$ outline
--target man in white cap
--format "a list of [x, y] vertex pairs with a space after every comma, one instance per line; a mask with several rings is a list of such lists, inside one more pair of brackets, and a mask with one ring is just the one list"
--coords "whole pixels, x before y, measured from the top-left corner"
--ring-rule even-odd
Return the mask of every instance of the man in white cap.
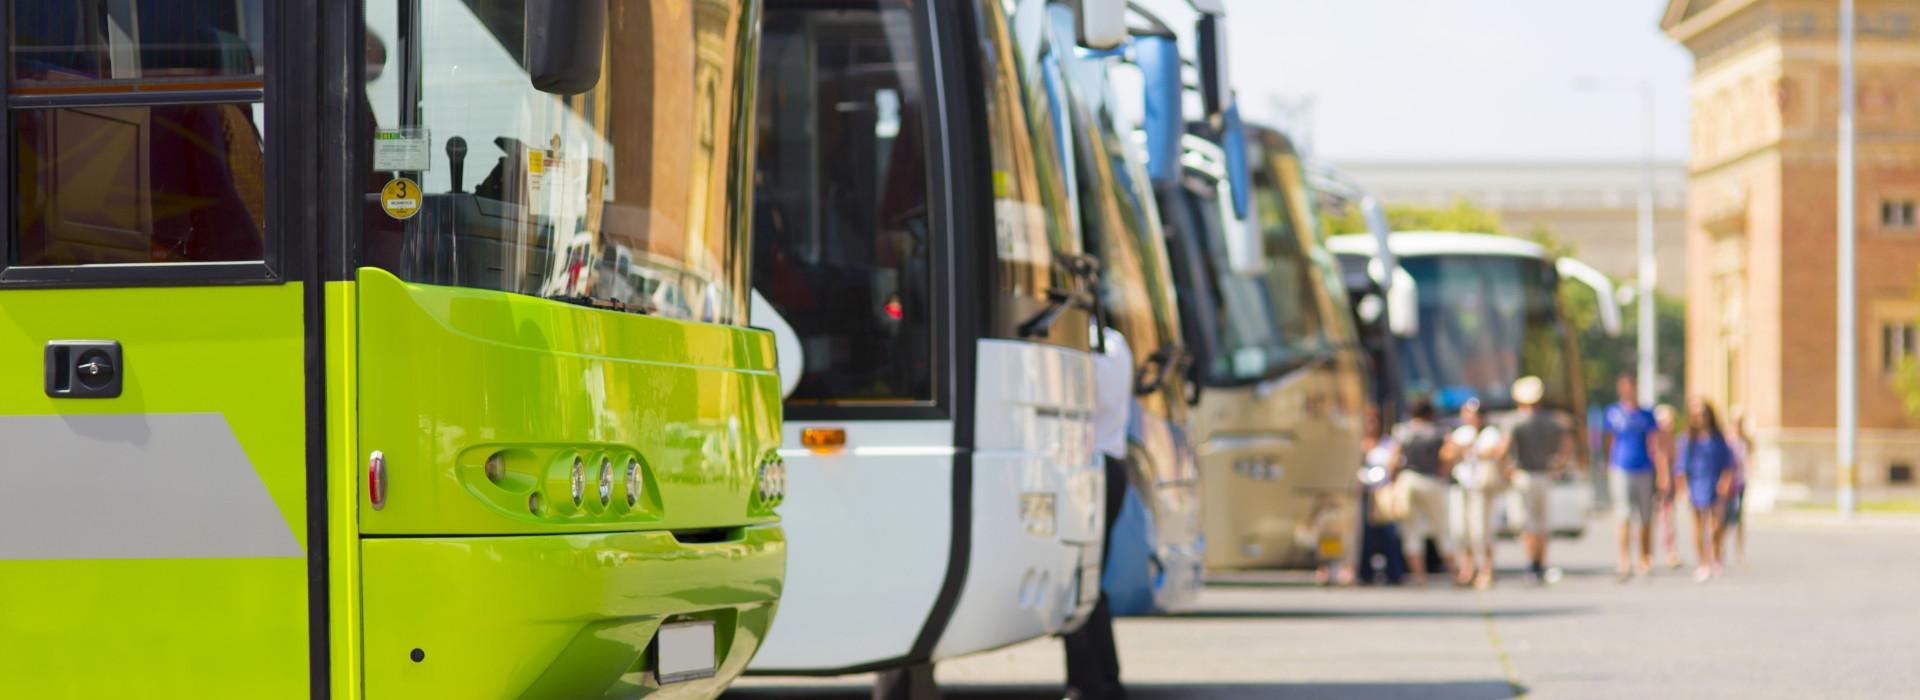
[[1555, 473], [1563, 468], [1566, 457], [1572, 453], [1572, 434], [1558, 412], [1539, 410], [1545, 391], [1544, 383], [1538, 376], [1525, 376], [1516, 381], [1512, 388], [1512, 396], [1518, 407], [1507, 430], [1506, 462], [1513, 470], [1510, 479], [1513, 497], [1519, 504], [1519, 524], [1533, 582], [1542, 584], [1546, 578], [1545, 557], [1550, 535], [1549, 495]]

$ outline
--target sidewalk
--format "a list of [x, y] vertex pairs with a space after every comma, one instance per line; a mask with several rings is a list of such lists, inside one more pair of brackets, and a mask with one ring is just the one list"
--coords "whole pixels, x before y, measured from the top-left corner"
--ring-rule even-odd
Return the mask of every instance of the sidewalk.
[[1808, 510], [1782, 509], [1767, 513], [1750, 512], [1745, 515], [1748, 523], [1759, 529], [1793, 529], [1800, 530], [1920, 533], [1920, 513], [1858, 513], [1850, 520], [1844, 518], [1835, 510]]

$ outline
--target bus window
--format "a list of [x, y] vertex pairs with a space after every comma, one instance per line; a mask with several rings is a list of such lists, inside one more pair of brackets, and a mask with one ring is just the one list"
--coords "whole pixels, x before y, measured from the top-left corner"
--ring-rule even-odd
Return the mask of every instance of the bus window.
[[122, 1], [12, 2], [8, 92], [14, 153], [13, 221], [5, 264], [22, 266], [251, 261], [265, 257], [266, 179], [264, 92], [264, 12], [262, 0]]
[[1063, 261], [1082, 252], [1078, 231], [1071, 223], [1071, 208], [1053, 125], [1048, 123], [1049, 107], [1038, 55], [1022, 55], [1022, 47], [1017, 46], [1003, 16], [982, 10], [979, 14], [980, 70], [984, 79], [995, 247], [993, 283], [997, 292], [989, 332], [994, 337], [1035, 342], [1049, 342], [1085, 350], [1089, 345], [1084, 313], [1055, 323], [1045, 337], [1023, 337], [1018, 328], [1050, 307], [1050, 293], [1078, 288], [1079, 283]]
[[366, 0], [367, 113], [362, 116], [364, 135], [373, 145], [367, 171], [363, 261], [412, 282], [505, 291], [617, 310], [714, 323], [743, 323], [746, 307], [743, 230], [733, 223], [746, 214], [746, 176], [732, 154], [747, 126], [731, 102], [747, 93], [750, 15], [690, 11], [682, 0], [609, 1], [598, 82], [579, 94], [553, 94], [538, 90], [524, 65], [526, 0]]
[[1075, 132], [1082, 165], [1076, 171], [1081, 184], [1081, 220], [1087, 231], [1088, 249], [1098, 254], [1103, 262], [1102, 302], [1112, 326], [1124, 336], [1133, 353], [1136, 366], [1146, 366], [1150, 357], [1177, 338], [1178, 317], [1171, 300], [1168, 266], [1146, 218], [1141, 200], [1134, 196], [1132, 169], [1119, 149], [1124, 147], [1107, 121], [1097, 128], [1086, 108], [1076, 109]]
[[887, 0], [852, 9], [769, 9], [764, 19], [754, 215], [754, 284], [801, 336], [805, 367], [790, 403], [926, 403], [934, 400], [935, 352], [930, 258], [935, 243], [929, 217], [927, 144], [912, 11], [904, 0]]
[[1256, 157], [1253, 161], [1253, 193], [1258, 202], [1266, 255], [1270, 262], [1267, 275], [1268, 294], [1280, 328], [1280, 341], [1288, 353], [1297, 356], [1310, 356], [1324, 351], [1327, 347], [1328, 331], [1323, 304], [1324, 295], [1315, 278], [1316, 262], [1310, 256], [1311, 232], [1301, 229], [1303, 220], [1298, 214], [1299, 203], [1287, 192], [1272, 163]]

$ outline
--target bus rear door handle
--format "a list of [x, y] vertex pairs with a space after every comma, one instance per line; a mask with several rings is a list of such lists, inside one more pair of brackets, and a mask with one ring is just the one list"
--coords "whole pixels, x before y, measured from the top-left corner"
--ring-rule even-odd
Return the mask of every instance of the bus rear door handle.
[[96, 399], [115, 398], [121, 396], [125, 371], [121, 345], [115, 341], [52, 341], [47, 344], [45, 352], [45, 390], [48, 397], [68, 399], [92, 398]]

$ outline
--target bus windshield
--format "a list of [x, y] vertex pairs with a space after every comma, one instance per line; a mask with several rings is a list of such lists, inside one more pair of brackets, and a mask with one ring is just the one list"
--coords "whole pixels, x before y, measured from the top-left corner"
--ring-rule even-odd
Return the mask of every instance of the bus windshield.
[[1417, 336], [1399, 339], [1398, 348], [1405, 390], [1409, 396], [1423, 394], [1433, 397], [1438, 408], [1451, 412], [1470, 399], [1478, 399], [1487, 410], [1512, 409], [1511, 386], [1521, 375], [1541, 376], [1547, 387], [1545, 406], [1571, 410], [1570, 370], [1566, 350], [1566, 331], [1556, 300], [1558, 277], [1550, 264], [1537, 258], [1489, 255], [1434, 255], [1401, 258], [1400, 262], [1417, 284], [1421, 314]]
[[411, 282], [504, 291], [684, 320], [737, 324], [745, 319], [746, 122], [755, 16], [739, 0], [711, 3], [691, 12], [681, 0], [610, 0], [601, 28], [580, 22], [581, 35], [555, 38], [572, 46], [600, 46], [598, 72], [579, 71], [560, 87], [529, 72], [528, 0], [366, 0], [365, 217], [361, 259]]
[[1297, 177], [1284, 182], [1278, 168], [1285, 164], [1256, 156], [1252, 161], [1253, 196], [1257, 202], [1265, 253], [1270, 263], [1266, 279], [1280, 331], [1280, 342], [1289, 354], [1311, 356], [1328, 350], [1330, 329], [1320, 284], [1315, 275], [1317, 263], [1311, 253], [1315, 235], [1311, 209], [1289, 192], [1286, 185], [1299, 185]]

